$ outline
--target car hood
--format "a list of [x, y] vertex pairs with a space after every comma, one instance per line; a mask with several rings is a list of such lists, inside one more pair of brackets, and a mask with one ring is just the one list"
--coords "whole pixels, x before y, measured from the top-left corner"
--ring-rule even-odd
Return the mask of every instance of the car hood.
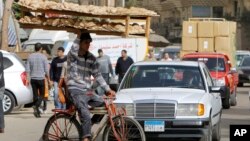
[[176, 101], [179, 103], [198, 103], [206, 93], [205, 90], [190, 89], [182, 88], [137, 88], [135, 89], [126, 89], [120, 90], [117, 94], [117, 98], [115, 102], [116, 103], [133, 103], [137, 100], [150, 100], [148, 99], [171, 100]]

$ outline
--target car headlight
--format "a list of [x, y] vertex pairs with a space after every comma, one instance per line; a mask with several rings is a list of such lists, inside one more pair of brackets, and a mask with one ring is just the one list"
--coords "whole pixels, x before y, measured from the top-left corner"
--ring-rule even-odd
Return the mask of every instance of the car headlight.
[[116, 104], [117, 108], [124, 108], [126, 110], [127, 116], [134, 116], [134, 104], [120, 103], [118, 103]]
[[226, 85], [225, 78], [226, 77], [221, 77], [223, 78], [215, 79], [215, 86], [225, 86]]
[[205, 104], [178, 104], [177, 111], [177, 116], [203, 116], [205, 112], [204, 105]]

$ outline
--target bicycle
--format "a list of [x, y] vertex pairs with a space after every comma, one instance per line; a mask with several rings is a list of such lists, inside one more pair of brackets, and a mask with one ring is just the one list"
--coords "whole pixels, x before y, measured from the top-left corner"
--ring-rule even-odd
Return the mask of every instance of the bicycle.
[[[95, 141], [103, 129], [103, 141], [144, 141], [146, 140], [144, 132], [140, 124], [135, 120], [131, 118], [126, 116], [126, 109], [122, 108], [117, 109], [113, 101], [116, 97], [109, 96], [104, 98], [105, 107], [96, 107], [90, 111], [93, 115], [97, 114], [105, 116], [102, 119], [99, 124], [99, 128], [94, 132], [92, 132], [92, 140]], [[75, 141], [81, 141], [81, 127], [79, 122], [77, 118], [77, 111], [72, 104], [68, 110], [60, 110], [56, 109], [52, 110], [55, 114], [51, 117], [50, 117], [45, 127], [43, 135], [43, 141], [62, 141], [66, 140]]]

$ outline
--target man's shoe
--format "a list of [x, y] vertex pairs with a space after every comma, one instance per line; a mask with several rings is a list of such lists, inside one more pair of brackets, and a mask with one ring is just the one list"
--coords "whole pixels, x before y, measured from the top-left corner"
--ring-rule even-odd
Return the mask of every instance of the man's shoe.
[[4, 129], [0, 129], [0, 133], [4, 133]]
[[36, 106], [33, 106], [34, 113], [33, 111], [33, 113], [36, 118], [40, 118], [41, 117], [40, 112]]

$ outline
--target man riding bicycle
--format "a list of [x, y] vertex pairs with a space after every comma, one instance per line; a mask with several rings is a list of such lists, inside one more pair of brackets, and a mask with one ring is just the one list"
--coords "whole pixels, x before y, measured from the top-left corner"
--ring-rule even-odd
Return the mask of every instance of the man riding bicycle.
[[89, 91], [91, 88], [91, 81], [90, 77], [93, 76], [99, 85], [105, 90], [107, 95], [115, 95], [115, 92], [111, 90], [109, 86], [106, 83], [98, 69], [98, 65], [96, 57], [88, 51], [91, 43], [92, 39], [89, 33], [81, 33], [80, 40], [78, 35], [78, 38], [74, 42], [71, 49], [68, 54], [67, 65], [67, 84], [69, 92], [72, 98], [73, 102], [77, 109], [80, 115], [80, 119], [82, 123], [82, 141], [89, 141], [91, 137], [91, 116], [89, 110], [89, 105], [93, 107], [103, 106], [104, 104], [103, 98]]

